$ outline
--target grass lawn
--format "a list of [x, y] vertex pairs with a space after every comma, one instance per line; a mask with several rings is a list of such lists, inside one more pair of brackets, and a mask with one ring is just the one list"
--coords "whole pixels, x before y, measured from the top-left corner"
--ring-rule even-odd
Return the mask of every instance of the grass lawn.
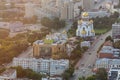
[[8, 37], [9, 34], [9, 30], [0, 28], [0, 39], [4, 39], [4, 38]]
[[95, 29], [95, 32], [97, 35], [106, 33], [106, 32], [110, 30], [108, 29]]

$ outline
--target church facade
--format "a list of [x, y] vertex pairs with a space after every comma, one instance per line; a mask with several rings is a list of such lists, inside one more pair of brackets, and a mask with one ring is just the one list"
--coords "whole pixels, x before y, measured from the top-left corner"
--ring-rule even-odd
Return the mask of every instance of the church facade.
[[76, 32], [76, 36], [83, 37], [94, 37], [95, 35], [95, 33], [93, 25], [93, 20], [90, 20], [89, 15], [87, 12], [83, 12], [81, 16], [83, 18], [80, 20], [78, 20], [78, 26]]

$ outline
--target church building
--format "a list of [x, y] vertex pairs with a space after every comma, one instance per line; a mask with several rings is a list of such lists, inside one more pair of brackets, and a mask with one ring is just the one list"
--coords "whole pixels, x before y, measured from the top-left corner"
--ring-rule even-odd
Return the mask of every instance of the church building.
[[81, 16], [82, 19], [80, 20], [78, 20], [78, 27], [76, 31], [76, 36], [82, 37], [86, 38], [84, 37], [94, 37], [95, 36], [95, 32], [93, 26], [93, 20], [90, 20], [89, 15], [87, 12], [83, 12]]

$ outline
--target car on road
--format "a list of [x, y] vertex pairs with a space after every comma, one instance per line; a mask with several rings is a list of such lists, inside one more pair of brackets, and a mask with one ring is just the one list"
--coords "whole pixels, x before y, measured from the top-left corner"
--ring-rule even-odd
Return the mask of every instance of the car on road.
[[91, 55], [91, 53], [87, 53], [90, 55]]
[[89, 63], [88, 68], [92, 68], [92, 65], [90, 64]]
[[83, 72], [84, 74], [86, 70], [83, 69]]
[[81, 62], [81, 66], [84, 66], [83, 62], [82, 64]]

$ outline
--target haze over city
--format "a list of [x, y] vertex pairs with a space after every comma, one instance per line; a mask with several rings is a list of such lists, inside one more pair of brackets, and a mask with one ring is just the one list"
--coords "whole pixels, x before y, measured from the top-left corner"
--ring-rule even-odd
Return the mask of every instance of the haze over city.
[[0, 80], [120, 80], [120, 22], [120, 0], [0, 0]]

